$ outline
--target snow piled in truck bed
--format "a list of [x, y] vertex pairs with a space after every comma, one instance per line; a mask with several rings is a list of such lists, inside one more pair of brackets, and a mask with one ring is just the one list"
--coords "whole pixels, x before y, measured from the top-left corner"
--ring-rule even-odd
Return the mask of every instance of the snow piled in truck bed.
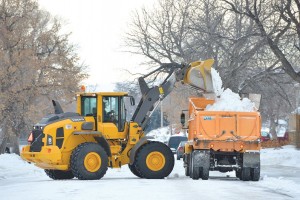
[[220, 76], [218, 72], [213, 68], [212, 67], [211, 71], [213, 83], [213, 86], [216, 97], [215, 102], [213, 105], [207, 105], [206, 110], [207, 111], [231, 111], [250, 112], [255, 111], [255, 104], [247, 98], [243, 98], [242, 101], [240, 97], [237, 93], [232, 92], [229, 88], [224, 91], [222, 87], [222, 81]]

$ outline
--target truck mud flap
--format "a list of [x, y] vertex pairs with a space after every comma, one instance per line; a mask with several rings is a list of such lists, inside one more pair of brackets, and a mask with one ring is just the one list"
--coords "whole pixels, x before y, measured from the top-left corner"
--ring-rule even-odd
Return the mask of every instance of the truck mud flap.
[[243, 168], [259, 168], [260, 166], [260, 152], [256, 151], [252, 151], [254, 152], [245, 152], [243, 155]]

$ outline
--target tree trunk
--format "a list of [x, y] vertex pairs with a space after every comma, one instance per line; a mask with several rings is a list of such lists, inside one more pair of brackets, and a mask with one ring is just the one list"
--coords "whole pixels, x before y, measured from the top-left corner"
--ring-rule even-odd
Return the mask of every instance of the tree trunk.
[[3, 139], [0, 145], [0, 155], [5, 153], [5, 148], [7, 147], [7, 143], [8, 139], [5, 134], [3, 138]]
[[12, 149], [12, 153], [14, 153], [18, 155], [20, 155], [19, 141], [19, 137], [17, 135], [13, 135], [10, 141], [11, 141], [13, 150]]
[[296, 133], [295, 138], [296, 147], [299, 151], [300, 149], [300, 115], [298, 114], [296, 114], [296, 131], [295, 135]]
[[277, 140], [276, 128], [275, 117], [272, 113], [270, 120], [270, 133], [272, 137], [272, 140]]

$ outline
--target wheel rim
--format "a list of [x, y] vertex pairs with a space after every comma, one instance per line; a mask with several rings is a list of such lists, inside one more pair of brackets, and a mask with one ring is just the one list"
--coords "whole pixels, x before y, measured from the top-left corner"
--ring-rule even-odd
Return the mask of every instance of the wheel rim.
[[146, 159], [146, 163], [148, 168], [153, 171], [158, 171], [162, 169], [165, 165], [165, 156], [161, 153], [156, 151], [154, 152], [149, 153]]
[[101, 163], [101, 159], [99, 155], [95, 152], [92, 152], [88, 153], [85, 157], [84, 161], [84, 165], [87, 171], [91, 172], [95, 172], [100, 169]]

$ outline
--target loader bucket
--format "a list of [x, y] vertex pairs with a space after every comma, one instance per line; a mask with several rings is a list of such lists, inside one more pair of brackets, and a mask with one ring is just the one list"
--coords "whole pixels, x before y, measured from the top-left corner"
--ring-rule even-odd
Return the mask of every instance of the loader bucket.
[[198, 61], [190, 63], [190, 66], [187, 71], [184, 78], [184, 83], [188, 84], [195, 87], [203, 90], [207, 92], [213, 92], [213, 86], [211, 72], [211, 68], [214, 62], [214, 60], [212, 59], [207, 59], [209, 60], [199, 61]]

